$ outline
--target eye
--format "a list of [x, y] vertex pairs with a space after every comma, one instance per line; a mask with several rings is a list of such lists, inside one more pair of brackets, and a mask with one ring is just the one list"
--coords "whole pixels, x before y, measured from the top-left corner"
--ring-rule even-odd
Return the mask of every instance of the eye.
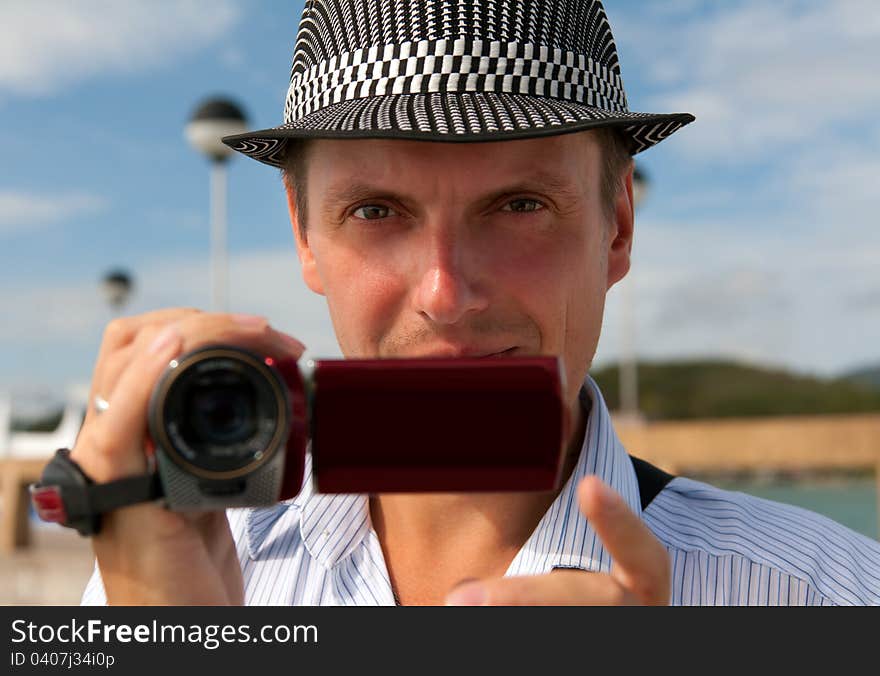
[[544, 205], [540, 202], [536, 200], [528, 198], [518, 198], [511, 201], [504, 205], [503, 210], [519, 213], [524, 213], [536, 211], [544, 208]]
[[389, 207], [378, 204], [367, 204], [356, 208], [352, 213], [352, 215], [361, 220], [376, 220], [385, 218], [396, 213]]

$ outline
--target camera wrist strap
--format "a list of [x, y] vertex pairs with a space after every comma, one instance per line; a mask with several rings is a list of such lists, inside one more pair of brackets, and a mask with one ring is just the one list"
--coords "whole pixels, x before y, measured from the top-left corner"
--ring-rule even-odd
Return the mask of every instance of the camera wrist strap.
[[123, 507], [156, 500], [164, 495], [161, 483], [157, 473], [128, 477], [104, 483], [95, 483], [70, 456], [70, 449], [58, 449], [42, 473], [40, 481], [30, 487], [31, 502], [41, 519], [76, 529], [81, 535], [94, 535], [100, 530], [101, 516], [105, 513]]
[[91, 485], [87, 490], [88, 498], [94, 512], [102, 514], [122, 507], [144, 502], [150, 502], [164, 496], [158, 474], [152, 474], [129, 477], [105, 483]]

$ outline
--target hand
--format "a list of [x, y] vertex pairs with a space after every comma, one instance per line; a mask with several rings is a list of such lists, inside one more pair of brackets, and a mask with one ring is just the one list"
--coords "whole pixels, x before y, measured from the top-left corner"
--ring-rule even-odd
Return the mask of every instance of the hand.
[[590, 476], [583, 479], [578, 488], [579, 506], [612, 557], [612, 568], [610, 574], [588, 572], [579, 570], [557, 570], [545, 575], [508, 577], [461, 583], [447, 598], [447, 605], [665, 605], [669, 603], [671, 588], [671, 569], [668, 553], [639, 517], [632, 512], [620, 496], [596, 477]]
[[[263, 317], [206, 313], [195, 310], [175, 308], [112, 321], [106, 329], [93, 374], [89, 402], [98, 394], [110, 401], [109, 409], [99, 414], [90, 407], [71, 454], [74, 460], [98, 483], [146, 473], [147, 408], [153, 387], [171, 359], [211, 342], [235, 345], [277, 358], [300, 357], [305, 347], [294, 339], [271, 328]], [[224, 511], [180, 514], [157, 505], [145, 503], [116, 510], [103, 516], [101, 533], [91, 538], [109, 603], [133, 605], [193, 605], [242, 604], [243, 586], [239, 562]]]

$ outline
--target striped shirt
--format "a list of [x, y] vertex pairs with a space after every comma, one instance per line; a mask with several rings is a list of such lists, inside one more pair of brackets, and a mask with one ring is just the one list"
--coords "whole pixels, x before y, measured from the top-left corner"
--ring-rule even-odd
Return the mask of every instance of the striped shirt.
[[[672, 565], [671, 604], [676, 605], [880, 605], [880, 544], [817, 514], [799, 508], [717, 488], [679, 476], [666, 485], [641, 515], [669, 553]], [[296, 498], [272, 507], [228, 510], [228, 516], [242, 567], [246, 603], [250, 605], [393, 605], [395, 601], [380, 542], [371, 526], [368, 496], [317, 494], [311, 490], [310, 461], [306, 464], [304, 488]], [[506, 576], [549, 573], [556, 566], [608, 572], [611, 558], [577, 506], [576, 487], [582, 477], [594, 473], [615, 489], [635, 513], [640, 511], [639, 488], [630, 458], [615, 434], [607, 407], [595, 383], [588, 376], [581, 394], [590, 410], [583, 447], [572, 475], [508, 568]], [[105, 604], [104, 591], [97, 568], [83, 593], [83, 605]]]

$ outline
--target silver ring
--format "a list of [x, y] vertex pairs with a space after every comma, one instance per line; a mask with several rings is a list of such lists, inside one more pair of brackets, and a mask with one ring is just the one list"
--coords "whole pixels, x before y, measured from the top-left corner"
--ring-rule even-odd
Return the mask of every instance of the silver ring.
[[105, 399], [99, 395], [95, 395], [93, 401], [94, 409], [97, 415], [106, 411], [109, 407], [109, 402]]

